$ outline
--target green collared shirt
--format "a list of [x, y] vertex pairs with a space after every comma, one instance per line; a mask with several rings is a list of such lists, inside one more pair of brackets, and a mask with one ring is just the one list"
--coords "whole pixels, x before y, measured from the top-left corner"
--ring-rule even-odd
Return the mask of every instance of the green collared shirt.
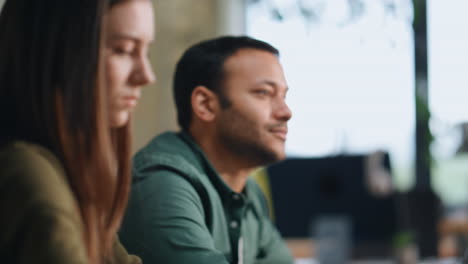
[[187, 134], [167, 132], [155, 138], [134, 157], [133, 184], [130, 201], [120, 234], [121, 240], [129, 252], [139, 255], [145, 263], [194, 263], [207, 264], [240, 263], [244, 264], [263, 263], [280, 264], [293, 262], [291, 255], [269, 218], [267, 204], [261, 191], [254, 181], [249, 179], [242, 193], [237, 193], [227, 186], [210, 164], [201, 150]]

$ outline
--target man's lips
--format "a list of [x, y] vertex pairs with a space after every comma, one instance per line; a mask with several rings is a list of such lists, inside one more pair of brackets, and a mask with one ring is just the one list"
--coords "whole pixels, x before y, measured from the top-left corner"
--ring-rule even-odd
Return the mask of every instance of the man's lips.
[[269, 131], [275, 135], [277, 137], [284, 141], [285, 141], [287, 137], [288, 129], [286, 126], [277, 126], [279, 127], [274, 127], [269, 129]]

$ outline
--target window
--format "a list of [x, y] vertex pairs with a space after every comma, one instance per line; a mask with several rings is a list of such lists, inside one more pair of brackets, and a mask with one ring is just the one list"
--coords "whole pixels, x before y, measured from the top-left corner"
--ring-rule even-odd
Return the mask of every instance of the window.
[[435, 190], [439, 194], [446, 205], [453, 206], [468, 204], [468, 154], [466, 150], [459, 152], [460, 147], [463, 143], [463, 128], [461, 124], [468, 121], [468, 42], [467, 34], [468, 20], [466, 13], [468, 9], [468, 2], [464, 0], [450, 0], [446, 1], [430, 0], [428, 4], [428, 30], [429, 52], [429, 103], [431, 114], [431, 121], [430, 126], [434, 139], [431, 150], [434, 160], [432, 183]]
[[[414, 108], [414, 64], [413, 59], [412, 6], [411, 1], [388, 1], [362, 0], [360, 6], [350, 6], [348, 1], [253, 1], [247, 8], [247, 31], [249, 35], [266, 41], [277, 47], [281, 53], [281, 59], [290, 88], [287, 99], [293, 113], [289, 126], [289, 133], [286, 148], [289, 156], [322, 156], [346, 153], [350, 154], [369, 153], [378, 150], [384, 150], [390, 153], [396, 186], [401, 190], [409, 189], [414, 179], [413, 173], [415, 106]], [[297, 6], [299, 2], [311, 2], [310, 6]], [[387, 6], [383, 3], [391, 3], [395, 5]]]

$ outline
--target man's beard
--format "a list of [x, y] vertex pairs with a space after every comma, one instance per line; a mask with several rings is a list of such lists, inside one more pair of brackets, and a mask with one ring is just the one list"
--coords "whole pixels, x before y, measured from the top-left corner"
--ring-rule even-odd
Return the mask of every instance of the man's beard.
[[253, 166], [264, 166], [278, 161], [282, 159], [283, 155], [277, 153], [264, 144], [262, 144], [261, 137], [261, 132], [258, 127], [257, 124], [236, 111], [232, 109], [229, 109], [230, 113], [224, 119], [219, 129], [219, 143], [224, 145], [225, 148], [238, 157], [241, 157], [246, 160]]

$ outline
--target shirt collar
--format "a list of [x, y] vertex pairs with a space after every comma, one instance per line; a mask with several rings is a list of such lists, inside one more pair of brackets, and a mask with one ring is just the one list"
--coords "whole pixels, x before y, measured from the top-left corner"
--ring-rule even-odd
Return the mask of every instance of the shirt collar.
[[249, 197], [252, 197], [252, 191], [250, 185], [249, 180], [247, 180], [246, 185], [241, 193], [238, 193], [231, 189], [227, 184], [221, 177], [208, 159], [203, 151], [188, 132], [182, 131], [180, 134], [181, 138], [187, 143], [197, 156], [197, 160], [201, 166], [201, 168], [207, 175], [209, 179], [219, 194], [223, 203], [232, 204], [239, 206], [245, 205], [249, 203]]

